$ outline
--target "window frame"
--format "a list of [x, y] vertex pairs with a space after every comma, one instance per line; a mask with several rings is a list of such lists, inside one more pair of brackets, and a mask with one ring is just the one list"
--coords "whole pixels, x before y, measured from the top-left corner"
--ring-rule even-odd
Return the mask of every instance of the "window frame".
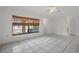
[[[38, 33], [39, 31], [39, 27], [40, 23], [39, 25], [40, 20], [39, 19], [27, 17], [19, 16], [12, 15], [12, 36], [20, 35], [27, 34]], [[24, 26], [28, 26], [28, 31], [26, 33], [26, 29], [25, 31], [24, 29], [24, 32], [15, 34], [14, 33], [13, 27], [15, 23], [15, 26], [19, 25], [23, 27], [23, 25]], [[13, 22], [14, 18], [26, 19], [28, 22], [28, 23], [23, 23]], [[38, 26], [38, 31], [36, 32], [30, 32], [30, 28], [29, 27], [30, 25], [34, 26]], [[31, 19], [33, 23], [30, 23], [29, 19], [30, 21]], [[35, 20], [37, 23], [34, 23]], [[23, 29], [22, 27], [22, 31], [23, 31]], [[27, 28], [24, 28], [25, 29]], [[33, 30], [34, 30], [34, 29], [33, 28]]]

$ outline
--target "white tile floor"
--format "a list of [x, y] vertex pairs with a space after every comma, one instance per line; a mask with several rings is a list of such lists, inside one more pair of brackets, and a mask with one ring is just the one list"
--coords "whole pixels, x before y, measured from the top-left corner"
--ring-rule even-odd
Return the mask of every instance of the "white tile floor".
[[2, 48], [0, 50], [1, 53], [78, 53], [79, 51], [79, 37], [75, 36], [65, 37], [66, 36], [54, 35], [45, 35], [47, 36], [37, 37], [39, 38], [30, 39], [26, 40], [25, 38], [25, 40], [12, 43], [7, 44], [2, 46]]

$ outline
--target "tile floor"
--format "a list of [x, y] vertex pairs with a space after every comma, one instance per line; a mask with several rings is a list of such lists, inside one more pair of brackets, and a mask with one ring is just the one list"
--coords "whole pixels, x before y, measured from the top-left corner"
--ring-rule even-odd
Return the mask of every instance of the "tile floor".
[[79, 51], [79, 37], [77, 36], [69, 36], [69, 37], [58, 35], [45, 35], [47, 36], [36, 37], [38, 38], [30, 39], [26, 40], [26, 39], [22, 41], [15, 42], [4, 45], [2, 47], [0, 50], [1, 53], [78, 53]]

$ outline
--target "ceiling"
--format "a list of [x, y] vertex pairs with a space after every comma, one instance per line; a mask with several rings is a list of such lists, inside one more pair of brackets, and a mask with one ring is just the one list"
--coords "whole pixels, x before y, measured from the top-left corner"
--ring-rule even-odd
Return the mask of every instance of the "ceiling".
[[[17, 6], [17, 10], [19, 7], [20, 10], [29, 12], [30, 13], [37, 14], [35, 15], [40, 15], [40, 16], [52, 19], [54, 17], [55, 17], [59, 16], [57, 17], [62, 16], [60, 17], [65, 16], [78, 16], [79, 14], [79, 7], [77, 6], [55, 6], [57, 7], [57, 11], [56, 11], [52, 13], [48, 11], [48, 7], [50, 6]], [[13, 8], [15, 8], [14, 6]]]

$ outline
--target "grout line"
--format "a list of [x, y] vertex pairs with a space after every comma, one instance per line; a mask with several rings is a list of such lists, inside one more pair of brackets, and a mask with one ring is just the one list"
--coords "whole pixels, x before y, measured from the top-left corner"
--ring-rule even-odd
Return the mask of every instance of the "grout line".
[[73, 40], [71, 40], [68, 45], [64, 48], [63, 52], [63, 54], [65, 50], [68, 46]]
[[79, 43], [77, 46], [76, 52], [76, 54], [79, 48]]

